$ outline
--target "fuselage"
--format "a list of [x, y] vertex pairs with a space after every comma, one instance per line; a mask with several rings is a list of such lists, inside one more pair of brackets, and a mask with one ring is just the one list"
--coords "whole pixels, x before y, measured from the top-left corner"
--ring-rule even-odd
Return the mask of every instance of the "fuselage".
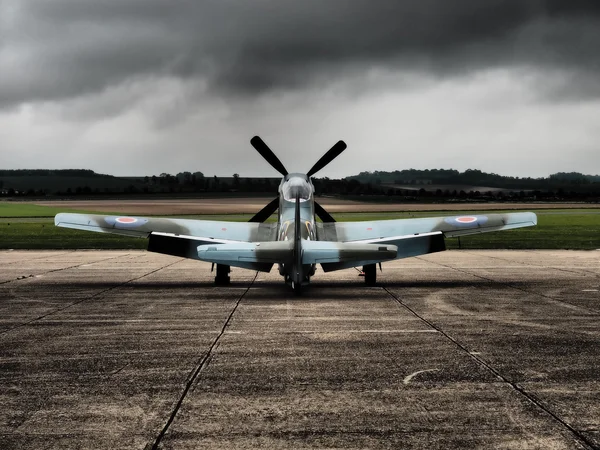
[[290, 173], [283, 178], [279, 187], [279, 222], [278, 241], [293, 241], [294, 255], [292, 264], [279, 264], [279, 272], [286, 280], [294, 285], [300, 285], [308, 283], [315, 270], [315, 265], [302, 265], [302, 240], [316, 240], [314, 197], [314, 187], [310, 179], [305, 174], [297, 173]]

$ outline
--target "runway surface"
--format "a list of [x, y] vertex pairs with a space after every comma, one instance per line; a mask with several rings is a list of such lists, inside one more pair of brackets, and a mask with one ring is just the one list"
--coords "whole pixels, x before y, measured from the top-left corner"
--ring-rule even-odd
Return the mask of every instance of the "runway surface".
[[384, 264], [379, 287], [366, 288], [356, 269], [326, 274], [319, 270], [305, 296], [295, 297], [274, 270], [268, 275], [234, 268], [231, 287], [214, 288], [209, 264], [137, 251], [2, 251], [0, 261], [0, 449], [261, 448], [540, 448], [549, 449], [600, 448], [600, 251], [453, 251]]

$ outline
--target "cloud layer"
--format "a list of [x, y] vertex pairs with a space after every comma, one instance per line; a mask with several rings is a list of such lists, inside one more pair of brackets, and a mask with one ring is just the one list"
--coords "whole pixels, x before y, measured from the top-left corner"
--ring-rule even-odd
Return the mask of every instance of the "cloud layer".
[[561, 70], [572, 75], [596, 73], [600, 65], [600, 5], [597, 1], [527, 0], [428, 0], [412, 1], [382, 0], [375, 2], [364, 0], [292, 1], [270, 0], [251, 2], [242, 0], [220, 1], [108, 0], [4, 0], [2, 4], [2, 46], [0, 52], [0, 105], [11, 106], [29, 102], [67, 99], [105, 90], [111, 86], [144, 77], [169, 76], [206, 83], [210, 90], [222, 94], [253, 95], [272, 90], [301, 88], [339, 77], [345, 72], [381, 67], [401, 71], [422, 71], [444, 77], [489, 67], [530, 66]]
[[[0, 164], [6, 167], [85, 166], [112, 173], [158, 172], [166, 163], [176, 172], [197, 161], [198, 152], [218, 151], [204, 162], [217, 173], [233, 172], [228, 165], [253, 134], [265, 133], [294, 164], [308, 166], [337, 139], [345, 137], [361, 156], [368, 149], [372, 158], [363, 162], [358, 154], [327, 174], [346, 175], [364, 168], [385, 170], [378, 161], [387, 161], [390, 170], [413, 166], [470, 166], [513, 174], [541, 175], [564, 169], [600, 171], [599, 142], [600, 54], [600, 2], [593, 0], [466, 0], [374, 1], [197, 0], [0, 0], [0, 125], [5, 131], [0, 147]], [[248, 158], [247, 175], [271, 174], [254, 155]], [[62, 148], [64, 159], [43, 157], [49, 142]], [[575, 168], [573, 156], [586, 163]]]

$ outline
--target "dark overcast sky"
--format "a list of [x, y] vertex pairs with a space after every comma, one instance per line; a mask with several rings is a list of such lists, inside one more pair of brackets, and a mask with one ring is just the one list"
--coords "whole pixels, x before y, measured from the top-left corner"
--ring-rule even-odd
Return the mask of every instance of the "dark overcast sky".
[[475, 168], [509, 175], [544, 176], [557, 171], [600, 172], [600, 1], [542, 0], [363, 0], [262, 0], [166, 1], [150, 0], [0, 0], [0, 168], [81, 167], [119, 175], [137, 175], [200, 170], [206, 174], [256, 176], [276, 175], [247, 143], [254, 134], [261, 134], [291, 171], [306, 171], [337, 139], [347, 140], [348, 150], [319, 175], [337, 177], [368, 170], [391, 170], [407, 168]]

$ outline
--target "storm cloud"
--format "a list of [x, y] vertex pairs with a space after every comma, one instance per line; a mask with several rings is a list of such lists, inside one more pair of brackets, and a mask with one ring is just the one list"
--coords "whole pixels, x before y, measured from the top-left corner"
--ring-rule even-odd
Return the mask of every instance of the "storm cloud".
[[3, 0], [1, 4], [0, 103], [5, 106], [41, 101], [66, 99], [101, 91], [111, 86], [144, 77], [170, 76], [206, 84], [210, 91], [222, 95], [254, 95], [274, 90], [298, 89], [332, 80], [348, 71], [366, 71], [372, 68], [424, 72], [441, 77], [506, 65], [522, 67], [534, 66], [563, 71], [567, 77], [581, 76], [592, 91], [589, 73], [596, 74], [600, 65], [600, 3], [593, 0], [469, 0], [369, 1], [365, 0], [247, 1], [81, 0]]
[[[198, 160], [198, 147], [222, 150], [207, 162], [205, 170], [229, 174], [229, 162], [253, 134], [264, 133], [297, 167], [317, 156], [339, 138], [345, 138], [361, 152], [352, 161], [325, 175], [347, 175], [362, 169], [375, 170], [438, 166], [498, 170], [513, 175], [541, 175], [560, 170], [600, 170], [598, 121], [600, 100], [600, 2], [593, 0], [376, 0], [255, 0], [0, 0], [0, 125], [4, 130], [0, 150], [0, 164], [6, 167], [32, 167], [31, 161], [48, 166], [89, 167], [105, 172], [126, 174], [184, 170]], [[60, 146], [64, 160], [50, 159], [43, 155], [48, 141]], [[263, 162], [247, 164], [245, 175], [271, 174]], [[362, 156], [366, 148], [376, 148], [368, 159]], [[393, 167], [376, 166], [383, 159]], [[522, 165], [513, 162], [526, 157]]]

